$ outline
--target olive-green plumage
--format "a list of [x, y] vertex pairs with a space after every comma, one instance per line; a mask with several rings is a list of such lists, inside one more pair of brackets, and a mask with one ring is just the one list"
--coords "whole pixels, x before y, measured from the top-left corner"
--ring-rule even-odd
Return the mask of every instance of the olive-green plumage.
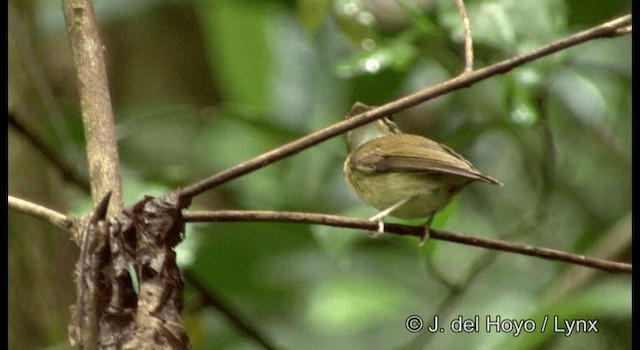
[[[475, 180], [493, 184], [501, 183], [475, 169], [472, 164], [454, 151], [446, 146], [421, 136], [402, 133], [395, 124], [387, 118], [383, 118], [348, 132], [348, 155], [344, 164], [344, 172], [352, 188], [366, 203], [380, 210], [384, 211], [395, 206], [390, 212], [382, 215], [382, 220], [387, 214], [404, 219], [424, 218], [430, 217], [449, 203], [452, 197], [465, 186]], [[349, 116], [357, 115], [372, 108], [356, 102]]]

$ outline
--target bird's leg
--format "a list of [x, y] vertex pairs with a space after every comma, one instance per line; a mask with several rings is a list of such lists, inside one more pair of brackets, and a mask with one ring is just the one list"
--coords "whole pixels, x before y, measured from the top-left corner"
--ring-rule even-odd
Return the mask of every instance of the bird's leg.
[[422, 236], [421, 237], [419, 245], [420, 247], [424, 245], [428, 240], [430, 236], [430, 227], [434, 218], [435, 214], [436, 213], [434, 213], [429, 216], [424, 226], [424, 231]]
[[384, 219], [392, 212], [398, 208], [406, 203], [414, 197], [412, 196], [399, 201], [388, 208], [380, 212], [369, 219], [370, 220], [378, 223], [378, 231], [369, 231], [369, 235], [372, 237], [376, 237], [384, 232]]

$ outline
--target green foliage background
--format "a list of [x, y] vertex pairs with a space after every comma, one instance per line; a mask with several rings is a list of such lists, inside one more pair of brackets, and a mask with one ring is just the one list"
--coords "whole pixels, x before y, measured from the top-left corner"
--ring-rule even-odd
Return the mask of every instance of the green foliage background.
[[[337, 0], [95, 1], [107, 54], [112, 96], [118, 127], [126, 204], [185, 185], [341, 120], [355, 101], [378, 105], [458, 75], [463, 67], [460, 19], [452, 0], [380, 1]], [[266, 223], [189, 224], [185, 240], [178, 248], [180, 263], [278, 347], [290, 349], [484, 348], [609, 349], [631, 347], [631, 278], [524, 256], [500, 253], [433, 240], [419, 248], [416, 239], [385, 235], [373, 241], [361, 231], [316, 226]], [[630, 261], [631, 250], [631, 35], [583, 44], [423, 104], [395, 117], [406, 132], [424, 135], [455, 148], [483, 171], [505, 183], [500, 188], [478, 184], [468, 187], [436, 220], [433, 227], [486, 237], [507, 239], [591, 256]], [[84, 174], [83, 140], [73, 66], [58, 1], [15, 1], [10, 6], [9, 47], [9, 106]], [[18, 349], [65, 347], [69, 308], [75, 297], [71, 273], [78, 251], [64, 234], [32, 219], [9, 212], [9, 348]], [[351, 193], [341, 173], [345, 149], [343, 138], [338, 137], [199, 196], [190, 209], [252, 209], [305, 211], [364, 217], [375, 214]], [[475, 67], [482, 67], [533, 49], [629, 11], [631, 1], [469, 0], [467, 4], [475, 46]], [[11, 129], [9, 133], [9, 193], [71, 214], [82, 215], [91, 207], [88, 195], [66, 181]], [[252, 349], [261, 347], [238, 331], [218, 310], [203, 306], [196, 292], [187, 285], [184, 317], [194, 349]], [[448, 326], [457, 316], [535, 321], [539, 328], [546, 315], [570, 320], [597, 319], [599, 333], [581, 333], [566, 337], [550, 330], [513, 336], [510, 332], [486, 332], [455, 334]], [[436, 314], [447, 330], [441, 334], [407, 332], [404, 319], [415, 314], [430, 322]], [[42, 82], [52, 90], [53, 102], [44, 101]]]

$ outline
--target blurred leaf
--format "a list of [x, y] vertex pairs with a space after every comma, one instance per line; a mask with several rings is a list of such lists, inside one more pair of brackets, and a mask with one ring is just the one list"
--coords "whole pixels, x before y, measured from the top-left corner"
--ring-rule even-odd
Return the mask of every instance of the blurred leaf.
[[573, 114], [587, 124], [592, 125], [598, 125], [607, 117], [606, 108], [606, 102], [600, 91], [600, 88], [589, 79], [572, 69], [568, 68], [557, 73], [550, 87], [551, 92], [560, 99]]
[[189, 341], [191, 345], [194, 349], [200, 349], [205, 340], [208, 333], [207, 328], [204, 321], [202, 320], [202, 316], [194, 314], [186, 314], [183, 316], [183, 320], [185, 328], [188, 332]]
[[297, 0], [298, 15], [307, 33], [313, 35], [317, 30], [317, 29], [329, 13], [331, 6], [331, 0]]
[[[537, 348], [555, 339], [567, 338], [563, 333], [569, 328], [564, 324], [565, 320], [570, 322], [575, 321], [595, 320], [601, 332], [607, 325], [603, 324], [611, 318], [631, 317], [631, 297], [628, 284], [615, 282], [611, 283], [601, 284], [582, 290], [558, 304], [539, 311], [530, 318], [536, 325], [536, 331], [526, 334], [518, 340], [514, 337], [506, 338], [501, 347], [520, 349], [526, 349]], [[575, 329], [573, 337], [584, 337], [595, 335], [593, 331], [585, 333]], [[549, 318], [544, 333], [540, 330], [545, 318]]]
[[[468, 13], [474, 42], [492, 46], [503, 51], [507, 54], [513, 54], [530, 50], [539, 45], [545, 44], [565, 34], [566, 25], [564, 16], [566, 12], [564, 3], [553, 0], [525, 1], [513, 1], [491, 0], [471, 3], [467, 5]], [[462, 39], [462, 28], [457, 10], [452, 1], [442, 3], [443, 9], [443, 24], [454, 33], [460, 43]]]
[[599, 24], [605, 18], [613, 18], [631, 10], [631, 2], [626, 0], [612, 0], [604, 2], [597, 0], [567, 0], [568, 10], [568, 16], [569, 22], [573, 25], [590, 25]]
[[403, 289], [389, 284], [382, 280], [365, 280], [350, 278], [342, 278], [338, 277], [318, 284], [310, 296], [309, 305], [306, 317], [309, 323], [322, 334], [332, 336], [356, 333], [373, 326], [386, 318], [408, 300], [408, 296]]
[[490, 44], [499, 47], [515, 47], [516, 35], [513, 23], [514, 19], [509, 16], [507, 12], [508, 10], [504, 2], [500, 3], [494, 2], [488, 2], [480, 5], [476, 13], [474, 24], [473, 29], [474, 40]]
[[228, 0], [216, 1], [208, 1], [200, 0], [198, 4], [210, 63], [214, 74], [222, 93], [229, 102], [250, 106], [264, 112], [267, 108], [267, 94], [269, 86], [270, 72], [272, 63], [269, 51], [266, 32], [271, 18], [276, 14], [275, 8], [271, 2], [232, 1]]
[[376, 74], [380, 71], [389, 68], [400, 70], [406, 70], [416, 56], [417, 52], [411, 43], [404, 40], [400, 40], [389, 45], [381, 46], [371, 51], [361, 52], [357, 56], [347, 59], [335, 66], [335, 70], [337, 75], [343, 78], [349, 78], [359, 75], [372, 74]]
[[403, 13], [408, 16], [412, 23], [414, 28], [418, 30], [422, 35], [436, 33], [439, 29], [438, 27], [431, 19], [424, 10], [431, 7], [432, 2], [428, 0], [427, 1], [417, 2], [413, 3], [400, 1], [396, 2], [398, 6], [402, 9]]
[[[339, 264], [344, 264], [348, 258], [351, 250], [354, 244], [365, 237], [366, 233], [360, 230], [337, 228], [329, 226], [318, 225], [312, 227], [312, 231], [313, 235], [321, 249], [335, 261]], [[350, 217], [366, 217], [366, 215], [370, 215], [370, 211], [363, 206], [359, 206], [339, 214]]]
[[362, 0], [335, 0], [333, 8], [336, 15], [337, 21], [342, 33], [358, 48], [370, 49], [375, 47], [378, 35], [377, 25], [375, 16], [367, 10]]

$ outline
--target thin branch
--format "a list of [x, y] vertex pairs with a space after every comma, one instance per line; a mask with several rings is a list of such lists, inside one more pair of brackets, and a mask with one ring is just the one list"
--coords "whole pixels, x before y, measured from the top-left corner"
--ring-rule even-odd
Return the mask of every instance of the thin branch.
[[39, 152], [62, 174], [63, 178], [75, 184], [84, 191], [88, 193], [90, 192], [90, 186], [88, 180], [78, 173], [68, 162], [53, 151], [39, 135], [37, 135], [35, 131], [31, 130], [25, 125], [18, 121], [10, 111], [8, 114], [8, 120], [9, 126], [19, 133]]
[[63, 0], [63, 10], [69, 38], [77, 72], [79, 84], [79, 91], [85, 135], [87, 142], [87, 155], [90, 175], [92, 196], [95, 205], [109, 192], [113, 192], [109, 211], [109, 217], [123, 210], [122, 190], [115, 127], [104, 57], [104, 49], [99, 34], [93, 7], [91, 0]]
[[381, 118], [419, 104], [458, 89], [471, 86], [475, 83], [492, 76], [507, 72], [519, 66], [584, 42], [598, 38], [613, 37], [621, 35], [619, 29], [631, 26], [631, 15], [627, 15], [560, 40], [537, 49], [529, 53], [517, 56], [481, 69], [472, 71], [437, 85], [429, 87], [356, 116], [354, 116], [265, 153], [212, 176], [176, 191], [181, 196], [186, 199], [190, 199], [200, 193], [304, 150], [347, 131]]
[[[378, 229], [377, 223], [368, 220], [331, 215], [313, 213], [293, 212], [253, 211], [223, 210], [221, 211], [188, 211], [183, 213], [183, 217], [186, 222], [226, 222], [249, 221], [281, 222], [315, 224], [347, 228], [352, 228], [373, 231]], [[561, 261], [583, 266], [590, 267], [613, 273], [631, 273], [632, 265], [627, 263], [614, 262], [601, 259], [587, 257], [547, 248], [542, 248], [524, 244], [486, 238], [475, 237], [464, 234], [431, 229], [430, 238], [490, 249], [537, 257], [549, 260]], [[385, 224], [384, 228], [385, 232], [400, 235], [409, 235], [421, 238], [424, 232], [424, 228], [420, 226], [410, 226], [395, 224]]]
[[[100, 212], [101, 216], [114, 216], [123, 211], [123, 196], [115, 126], [104, 56], [104, 49], [99, 33], [96, 18], [91, 0], [61, 0], [69, 39], [77, 73], [80, 101], [85, 137], [92, 198], [96, 207], [104, 206], [104, 213]], [[99, 348], [99, 336], [100, 298], [104, 296], [94, 282], [99, 280], [104, 263], [100, 258], [104, 251], [107, 234], [106, 227], [98, 228], [94, 225], [89, 225], [90, 231], [82, 238], [77, 280], [79, 285], [84, 287], [84, 281], [92, 281], [87, 289], [79, 288], [76, 314], [77, 320], [69, 330], [72, 342], [75, 340], [77, 347], [89, 350]]]
[[194, 274], [187, 270], [183, 270], [183, 276], [186, 282], [199, 292], [202, 297], [205, 304], [214, 308], [219, 311], [240, 331], [245, 335], [259, 343], [263, 348], [271, 350], [273, 349], [277, 349], [266, 336], [257, 330], [248, 322], [240, 317], [238, 312], [234, 310], [218, 296], [213, 293], [210, 288], [206, 287]]
[[465, 67], [463, 73], [468, 73], [473, 71], [473, 64], [474, 58], [472, 36], [469, 19], [467, 13], [465, 5], [463, 0], [455, 0], [456, 6], [460, 15], [463, 26], [464, 42], [464, 49]]
[[623, 35], [630, 34], [632, 31], [632, 25], [630, 24], [627, 26], [622, 27], [618, 29], [617, 29], [615, 34], [618, 35]]
[[41, 220], [52, 224], [57, 227], [69, 232], [70, 232], [76, 227], [76, 219], [70, 217], [40, 205], [21, 199], [8, 195], [8, 207], [14, 210]]

